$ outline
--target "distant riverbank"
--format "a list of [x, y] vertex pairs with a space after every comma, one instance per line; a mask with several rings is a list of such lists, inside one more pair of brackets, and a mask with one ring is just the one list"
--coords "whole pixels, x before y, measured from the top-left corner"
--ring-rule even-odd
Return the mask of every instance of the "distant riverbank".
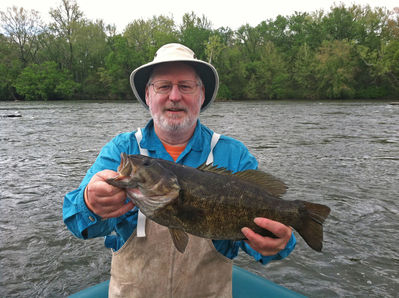
[[220, 80], [219, 93], [220, 98], [277, 99], [293, 98], [306, 99], [326, 99], [397, 98], [399, 91], [399, 62], [397, 55], [399, 48], [398, 32], [399, 24], [399, 10], [371, 6], [335, 4], [327, 11], [306, 12], [266, 19], [255, 26], [244, 24], [236, 30], [228, 28], [212, 28], [212, 22], [205, 16], [200, 17], [193, 12], [187, 12], [180, 21], [166, 16], [156, 16], [147, 20], [133, 20], [121, 33], [117, 33], [101, 21], [87, 19], [81, 11], [78, 4], [62, 5], [54, 9], [49, 24], [43, 24], [39, 15], [16, 7], [2, 13], [0, 26], [3, 30], [0, 40], [1, 55], [0, 60], [0, 99], [48, 100], [52, 99], [131, 98], [132, 94], [129, 83], [129, 75], [135, 69], [152, 60], [158, 48], [166, 43], [177, 42], [191, 48], [199, 59], [212, 62], [219, 74]]

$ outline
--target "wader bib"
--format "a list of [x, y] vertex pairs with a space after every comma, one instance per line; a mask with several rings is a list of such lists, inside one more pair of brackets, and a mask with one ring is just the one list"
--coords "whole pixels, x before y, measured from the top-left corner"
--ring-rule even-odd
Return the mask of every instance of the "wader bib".
[[[232, 297], [232, 261], [221, 254], [216, 250], [211, 240], [194, 236], [189, 234], [189, 241], [184, 254], [178, 252], [173, 243], [168, 228], [160, 225], [149, 219], [139, 212], [137, 227], [125, 244], [117, 251], [112, 253], [111, 276], [109, 287], [109, 297], [178, 297]], [[213, 163], [213, 149], [221, 135], [214, 133], [212, 137], [211, 150], [207, 160], [207, 164]], [[140, 148], [141, 134], [141, 129], [137, 129], [136, 137], [140, 150], [140, 154], [148, 156], [148, 150]]]

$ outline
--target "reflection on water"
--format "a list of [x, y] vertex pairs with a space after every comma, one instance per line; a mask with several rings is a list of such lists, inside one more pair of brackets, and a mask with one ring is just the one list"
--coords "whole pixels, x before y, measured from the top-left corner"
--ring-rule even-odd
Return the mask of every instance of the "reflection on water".
[[[397, 295], [399, 280], [398, 224], [399, 204], [397, 198], [399, 187], [399, 107], [382, 102], [236, 102], [216, 103], [201, 116], [203, 122], [216, 131], [239, 139], [247, 145], [259, 161], [261, 168], [283, 179], [290, 187], [284, 199], [303, 199], [328, 205], [333, 209], [325, 224], [324, 249], [322, 253], [313, 252], [299, 237], [296, 249], [286, 260], [264, 266], [255, 263], [244, 254], [236, 260], [237, 264], [289, 288], [312, 297], [363, 296], [368, 295], [382, 297]], [[109, 278], [110, 252], [104, 248], [102, 239], [84, 241], [73, 237], [62, 223], [62, 202], [64, 194], [78, 185], [102, 146], [115, 134], [144, 126], [149, 116], [141, 105], [131, 102], [119, 103], [57, 102], [45, 103], [0, 103], [0, 115], [18, 112], [22, 117], [0, 117], [0, 206], [2, 213], [0, 217], [0, 291], [4, 297], [17, 296], [63, 296]]]

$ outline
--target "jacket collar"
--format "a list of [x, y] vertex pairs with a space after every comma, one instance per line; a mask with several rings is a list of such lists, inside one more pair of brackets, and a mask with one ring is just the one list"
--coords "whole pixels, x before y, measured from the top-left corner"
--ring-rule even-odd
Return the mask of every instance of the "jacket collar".
[[[143, 131], [143, 137], [140, 146], [150, 151], [154, 151], [165, 150], [164, 147], [155, 132], [152, 118], [147, 124]], [[197, 151], [201, 151], [203, 148], [202, 130], [201, 127], [202, 125], [198, 118], [193, 136], [190, 139], [184, 151], [183, 150], [183, 154], [189, 152], [191, 149]]]

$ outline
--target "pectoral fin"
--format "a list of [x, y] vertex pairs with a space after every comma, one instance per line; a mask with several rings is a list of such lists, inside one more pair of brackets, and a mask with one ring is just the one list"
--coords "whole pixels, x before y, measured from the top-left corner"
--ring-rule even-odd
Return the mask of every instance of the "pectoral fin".
[[171, 235], [173, 242], [176, 248], [180, 253], [184, 253], [186, 247], [188, 243], [189, 238], [187, 234], [184, 231], [170, 228], [169, 231]]

